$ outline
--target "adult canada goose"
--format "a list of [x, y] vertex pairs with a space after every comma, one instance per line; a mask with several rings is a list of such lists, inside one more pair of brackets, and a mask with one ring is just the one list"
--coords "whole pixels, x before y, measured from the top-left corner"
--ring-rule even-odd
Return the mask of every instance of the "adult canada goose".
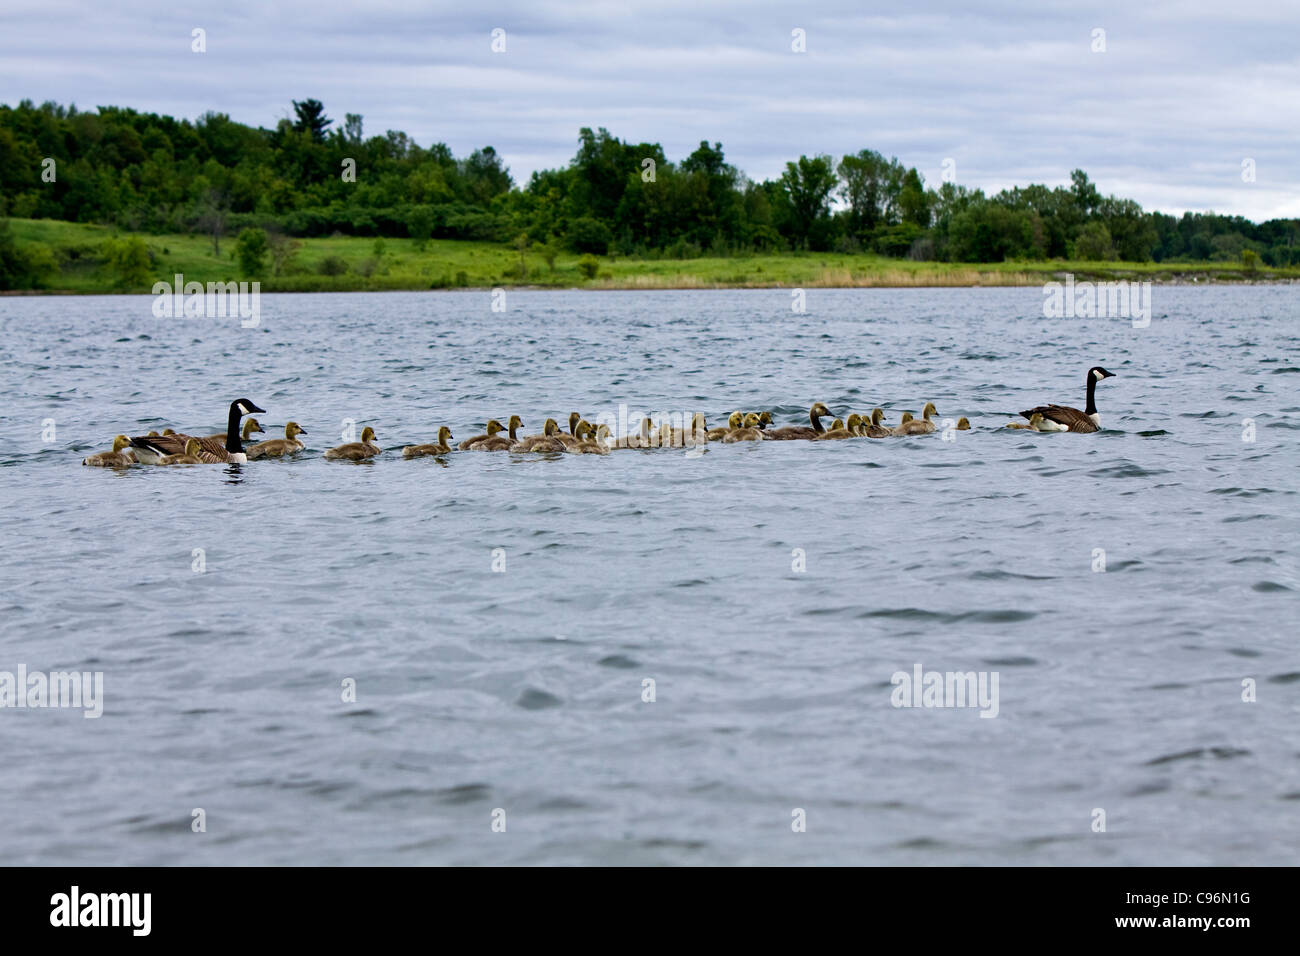
[[305, 430], [297, 422], [291, 421], [285, 424], [285, 437], [281, 439], [274, 439], [263, 441], [249, 447], [247, 453], [249, 460], [253, 460], [269, 457], [280, 457], [293, 454], [305, 449], [305, 444], [295, 437], [299, 434], [306, 434]]
[[[251, 433], [264, 433], [264, 430], [257, 419], [249, 417], [245, 422], [240, 434], [243, 442], [251, 442]], [[223, 432], [207, 436], [222, 443], [226, 441], [227, 432]], [[167, 429], [163, 432], [164, 436], [175, 434], [171, 429]]]
[[884, 411], [878, 407], [873, 409], [869, 420], [863, 419], [860, 433], [866, 437], [875, 439], [892, 436], [893, 432], [891, 428], [883, 424]]
[[594, 427], [589, 423], [585, 423], [583, 437], [579, 442], [576, 448], [571, 449], [574, 453], [583, 454], [589, 454], [608, 455], [610, 450], [605, 440], [610, 433], [608, 425], [604, 424]]
[[859, 430], [862, 423], [862, 418], [857, 412], [849, 415], [845, 422], [841, 422], [837, 419], [835, 425], [818, 439], [820, 440], [841, 440], [859, 436]]
[[162, 456], [156, 464], [163, 466], [183, 464], [187, 465], [209, 463], [213, 463], [211, 454], [202, 452], [198, 439], [192, 437], [187, 440], [184, 453], [180, 454]]
[[132, 440], [124, 435], [117, 435], [114, 440], [113, 446], [111, 451], [94, 454], [83, 459], [82, 466], [109, 467], [124, 467], [137, 463], [131, 451], [127, 450]]
[[936, 431], [936, 424], [931, 420], [933, 415], [937, 414], [937, 410], [933, 402], [927, 402], [923, 410], [923, 418], [919, 420], [912, 420], [901, 425], [894, 432], [898, 435], [909, 435], [928, 434]]
[[809, 414], [810, 426], [788, 426], [764, 431], [760, 434], [764, 440], [805, 440], [814, 439], [825, 433], [825, 429], [819, 419], [824, 416], [831, 416], [831, 412], [824, 404], [817, 402], [811, 408]]
[[706, 436], [709, 441], [721, 441], [730, 430], [744, 427], [743, 424], [744, 414], [737, 410], [732, 413], [729, 417], [727, 426], [712, 429], [707, 432]]
[[1082, 412], [1075, 408], [1053, 404], [1039, 406], [1019, 413], [1026, 418], [1031, 418], [1034, 413], [1042, 414], [1043, 422], [1035, 430], [1050, 431], [1097, 432], [1100, 428], [1100, 419], [1095, 402], [1095, 387], [1097, 382], [1115, 375], [1099, 366], [1094, 366], [1086, 374], [1086, 408]]
[[225, 440], [181, 434], [166, 436], [143, 436], [130, 439], [138, 461], [148, 464], [156, 464], [159, 458], [172, 454], [183, 454], [188, 440], [192, 437], [198, 438], [201, 450], [210, 453], [222, 462], [244, 462], [248, 460], [241, 440], [239, 423], [243, 416], [266, 411], [245, 398], [241, 398], [231, 403], [228, 415], [228, 425]]
[[558, 437], [562, 433], [555, 419], [551, 418], [545, 421], [543, 434], [525, 437], [511, 447], [510, 452], [564, 452], [565, 447]]
[[446, 426], [440, 426], [438, 433], [438, 439], [436, 443], [429, 443], [403, 447], [402, 454], [404, 459], [410, 459], [425, 456], [444, 455], [449, 453], [451, 449], [448, 443], [449, 439], [453, 437], [450, 428]]
[[483, 451], [507, 451], [518, 441], [517, 430], [523, 423], [519, 415], [512, 415], [508, 421], [508, 437], [497, 434], [481, 440], [472, 446], [470, 450]]
[[487, 422], [485, 427], [486, 433], [474, 436], [463, 441], [457, 446], [459, 450], [469, 450], [479, 442], [495, 436], [500, 432], [504, 431], [505, 427], [497, 419], [492, 419]]
[[742, 427], [729, 430], [722, 440], [725, 443], [732, 443], [744, 441], [763, 441], [763, 433], [758, 427], [759, 417], [755, 412], [744, 415]]
[[1009, 423], [1006, 427], [1011, 429], [1032, 430], [1038, 431], [1043, 421], [1042, 413], [1035, 412], [1031, 415], [1028, 423], [1020, 422], [1015, 422]]
[[373, 441], [375, 434], [373, 427], [367, 426], [363, 429], [360, 441], [341, 445], [327, 450], [324, 454], [325, 459], [337, 459], [355, 461], [362, 461], [378, 455], [383, 450]]

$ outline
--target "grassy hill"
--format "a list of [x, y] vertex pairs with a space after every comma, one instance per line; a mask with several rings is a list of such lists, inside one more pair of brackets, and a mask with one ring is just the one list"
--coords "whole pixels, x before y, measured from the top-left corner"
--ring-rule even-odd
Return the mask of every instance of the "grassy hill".
[[[261, 275], [242, 276], [235, 258], [233, 237], [222, 237], [218, 257], [210, 236], [129, 234], [113, 228], [51, 220], [9, 219], [13, 237], [20, 247], [40, 244], [53, 252], [58, 274], [48, 276], [43, 291], [75, 293], [148, 292], [153, 282], [181, 273], [188, 282], [259, 278], [264, 292], [311, 291], [426, 290], [432, 288], [521, 286], [612, 289], [1039, 285], [1069, 272], [1079, 279], [1201, 282], [1300, 280], [1300, 267], [1274, 268], [1261, 265], [1253, 271], [1238, 262], [1186, 263], [1067, 262], [1061, 260], [976, 264], [917, 262], [856, 253], [784, 253], [741, 257], [701, 257], [691, 259], [601, 257], [590, 279], [580, 268], [580, 256], [562, 251], [549, 263], [535, 249], [521, 252], [507, 245], [459, 240], [429, 240], [422, 249], [412, 239], [350, 237], [296, 239], [297, 250], [276, 275], [269, 261]], [[110, 244], [131, 235], [137, 235], [149, 252], [149, 280], [143, 283], [123, 284], [109, 261]]]

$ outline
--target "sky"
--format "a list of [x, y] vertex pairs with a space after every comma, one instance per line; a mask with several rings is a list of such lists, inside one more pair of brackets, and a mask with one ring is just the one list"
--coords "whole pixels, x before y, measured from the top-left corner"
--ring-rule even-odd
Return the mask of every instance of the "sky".
[[[915, 167], [936, 187], [947, 169], [957, 183], [991, 192], [1031, 182], [1067, 184], [1070, 170], [1083, 167], [1101, 190], [1168, 212], [1209, 210], [1261, 220], [1300, 213], [1300, 0], [1128, 0], [1124, 2], [816, 2], [790, 3], [645, 0], [422, 3], [402, 0], [195, 4], [115, 0], [1, 0], [0, 5], [0, 103], [50, 100], [84, 109], [110, 104], [193, 119], [210, 110], [268, 129], [292, 111], [291, 101], [316, 97], [340, 126], [346, 112], [363, 114], [366, 136], [402, 129], [423, 146], [445, 141], [459, 157], [492, 144], [522, 184], [533, 170], [567, 165], [575, 151], [579, 127], [603, 127], [627, 142], [660, 142], [670, 160], [685, 158], [703, 139], [722, 143], [728, 161], [756, 180], [774, 177], [799, 154], [845, 155], [868, 147]], [[192, 52], [193, 30], [205, 30], [206, 53]], [[493, 51], [494, 30], [504, 31], [504, 51]]]

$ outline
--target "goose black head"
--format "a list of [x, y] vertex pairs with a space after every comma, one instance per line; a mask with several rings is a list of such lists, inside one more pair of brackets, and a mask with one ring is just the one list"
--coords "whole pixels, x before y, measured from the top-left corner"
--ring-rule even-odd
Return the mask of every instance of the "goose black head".
[[1089, 369], [1089, 375], [1093, 380], [1098, 381], [1110, 377], [1114, 377], [1116, 373], [1112, 373], [1102, 367], [1099, 366]]
[[246, 398], [241, 398], [232, 403], [231, 407], [232, 411], [237, 411], [240, 416], [256, 413], [265, 413], [266, 410], [258, 406]]

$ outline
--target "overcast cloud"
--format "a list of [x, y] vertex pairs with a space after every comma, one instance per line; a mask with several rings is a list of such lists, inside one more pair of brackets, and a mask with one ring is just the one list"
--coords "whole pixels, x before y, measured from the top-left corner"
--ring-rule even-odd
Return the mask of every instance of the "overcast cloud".
[[[772, 177], [800, 153], [842, 154], [869, 147], [918, 167], [929, 184], [939, 184], [945, 158], [954, 160], [957, 182], [989, 191], [1027, 182], [1066, 183], [1071, 168], [1085, 168], [1102, 189], [1169, 212], [1212, 209], [1253, 218], [1300, 215], [1300, 3], [1290, 0], [1053, 4], [1048, 2], [766, 3], [611, 0], [607, 3], [518, 2], [445, 4], [399, 0], [197, 4], [111, 0], [5, 0], [0, 15], [0, 102], [53, 100], [83, 108], [112, 104], [191, 118], [214, 109], [245, 123], [270, 127], [290, 112], [291, 99], [319, 98], [340, 125], [346, 112], [364, 114], [366, 136], [400, 128], [424, 145], [443, 140], [460, 156], [483, 144], [497, 148], [520, 183], [535, 169], [564, 165], [573, 156], [579, 126], [605, 127], [624, 140], [661, 142], [670, 160], [680, 160], [703, 139], [722, 142], [729, 161], [757, 180]], [[191, 53], [191, 30], [206, 29], [207, 53]], [[492, 29], [506, 30], [506, 53], [491, 52]], [[791, 52], [791, 32], [805, 30], [807, 53]], [[1255, 160], [1256, 182], [1242, 182], [1242, 160]], [[1106, 52], [1091, 52], [1095, 28], [1105, 29]]]

